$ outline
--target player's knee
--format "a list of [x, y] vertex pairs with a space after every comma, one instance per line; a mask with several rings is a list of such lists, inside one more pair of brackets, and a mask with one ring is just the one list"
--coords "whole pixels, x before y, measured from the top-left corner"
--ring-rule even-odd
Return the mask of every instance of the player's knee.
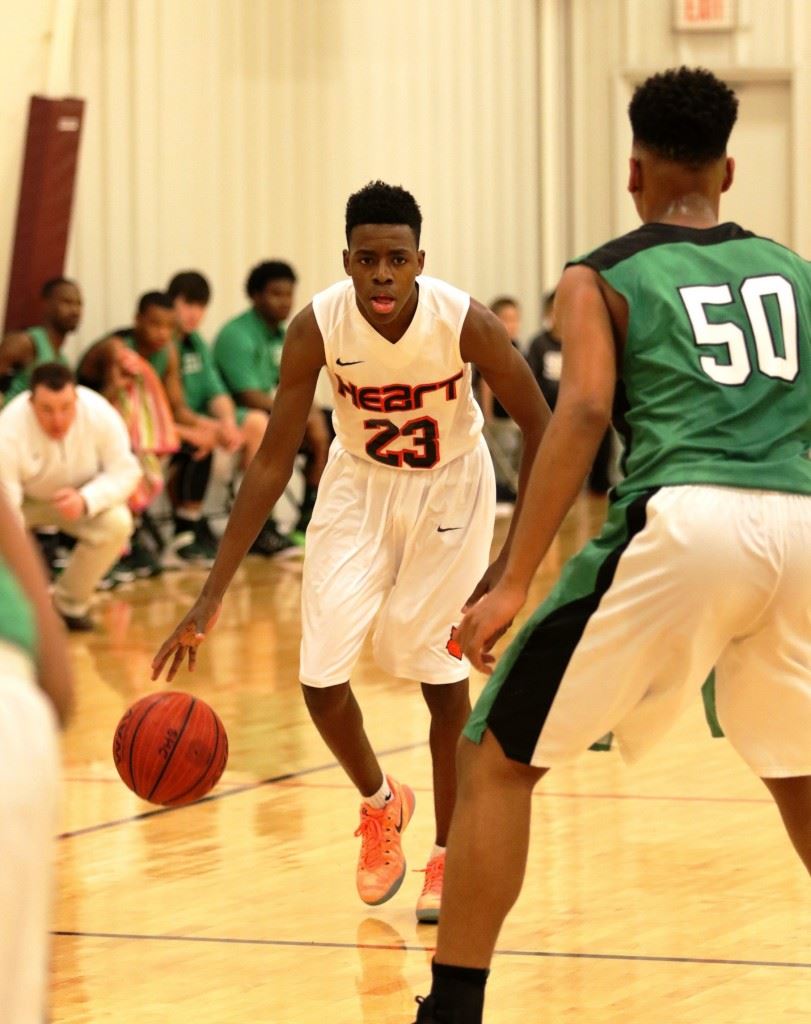
[[243, 433], [246, 441], [260, 441], [265, 431], [268, 419], [268, 415], [264, 412], [260, 410], [250, 410], [246, 416], [242, 426]]
[[130, 510], [124, 505], [117, 505], [100, 514], [99, 519], [99, 526], [103, 533], [105, 538], [122, 545], [131, 537], [134, 527], [133, 520]]
[[327, 719], [344, 711], [350, 694], [348, 682], [336, 686], [316, 687], [302, 683], [302, 687], [305, 703], [311, 716], [314, 720]]
[[433, 722], [456, 721], [462, 716], [466, 717], [470, 710], [469, 689], [467, 679], [453, 684], [439, 685], [423, 684], [423, 694], [432, 718]]
[[488, 728], [479, 744], [462, 735], [459, 744], [457, 758], [457, 771], [460, 784], [467, 782], [476, 787], [489, 784], [517, 786], [532, 789], [536, 783], [548, 770], [521, 763], [508, 757], [492, 732]]

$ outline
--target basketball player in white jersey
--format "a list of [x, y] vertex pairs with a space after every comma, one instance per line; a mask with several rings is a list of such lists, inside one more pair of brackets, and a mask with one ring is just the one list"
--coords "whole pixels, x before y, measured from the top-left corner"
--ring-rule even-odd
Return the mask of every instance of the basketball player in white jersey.
[[246, 473], [212, 569], [198, 600], [154, 657], [153, 679], [171, 658], [168, 678], [173, 678], [188, 651], [189, 668], [194, 668], [197, 647], [215, 620], [228, 583], [290, 477], [321, 367], [327, 366], [334, 394], [334, 440], [308, 533], [302, 592], [301, 679], [305, 700], [317, 729], [362, 796], [357, 887], [367, 905], [382, 904], [397, 892], [406, 871], [400, 840], [415, 808], [412, 790], [384, 773], [371, 746], [348, 678], [374, 620], [374, 655], [379, 666], [394, 675], [419, 681], [429, 711], [437, 837], [416, 911], [419, 921], [438, 920], [444, 865], [444, 848], [456, 791], [454, 750], [470, 709], [466, 663], [454, 637], [465, 601], [489, 589], [502, 571], [513, 534], [488, 570], [495, 492], [492, 463], [481, 435], [482, 415], [471, 393], [472, 362], [523, 432], [524, 448], [520, 479], [525, 479], [550, 413], [526, 363], [512, 345], [502, 324], [488, 309], [455, 287], [422, 275], [425, 253], [419, 249], [421, 215], [414, 197], [401, 188], [374, 181], [347, 200], [345, 280], [321, 292], [288, 326], [279, 385], [263, 445]]

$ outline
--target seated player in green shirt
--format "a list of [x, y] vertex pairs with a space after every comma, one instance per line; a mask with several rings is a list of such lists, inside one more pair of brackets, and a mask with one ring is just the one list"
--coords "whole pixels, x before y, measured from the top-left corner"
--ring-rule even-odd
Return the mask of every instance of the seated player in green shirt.
[[[244, 470], [259, 449], [268, 417], [260, 410], [244, 409], [239, 419], [232, 399], [215, 365], [211, 351], [197, 330], [200, 325], [210, 299], [210, 286], [205, 277], [197, 271], [185, 271], [174, 275], [166, 291], [173, 303], [177, 328], [174, 344], [177, 351], [184, 401], [196, 415], [213, 417], [218, 426], [217, 447], [239, 456], [239, 469]], [[169, 486], [175, 512], [175, 533], [192, 532], [195, 536], [194, 544], [176, 551], [182, 560], [201, 552], [209, 562], [216, 553], [216, 538], [201, 511], [212, 459], [200, 460], [185, 445], [173, 458]], [[291, 543], [280, 535], [272, 536], [267, 532], [257, 540], [253, 553], [271, 555], [290, 548]]]
[[[281, 261], [266, 261], [251, 269], [246, 284], [246, 292], [252, 304], [251, 308], [226, 323], [219, 332], [214, 345], [215, 362], [238, 407], [238, 416], [243, 416], [251, 409], [261, 411], [267, 419], [273, 404], [273, 397], [279, 381], [279, 369], [285, 334], [284, 324], [292, 308], [296, 276], [289, 264]], [[314, 407], [308, 420], [302, 451], [306, 455], [305, 476], [305, 493], [296, 530], [304, 532], [311, 516], [318, 484], [326, 462], [330, 439], [326, 420], [322, 410]]]
[[7, 334], [0, 343], [0, 406], [28, 388], [28, 383], [32, 369], [44, 362], [67, 362], [62, 351], [67, 335], [79, 327], [82, 309], [82, 296], [76, 282], [63, 277], [57, 277], [44, 282], [40, 293], [42, 301], [42, 316], [40, 325]]
[[[196, 483], [201, 489], [196, 499], [201, 504], [210, 472], [211, 452], [218, 443], [228, 444], [227, 429], [224, 435], [218, 421], [209, 416], [194, 412], [185, 401], [180, 372], [180, 357], [174, 342], [176, 325], [173, 301], [163, 292], [154, 291], [143, 294], [139, 300], [133, 326], [117, 329], [93, 345], [82, 357], [78, 370], [79, 380], [112, 398], [110, 391], [112, 381], [116, 379], [116, 371], [128, 373], [127, 352], [134, 351], [150, 364], [162, 382], [179, 437], [189, 458], [199, 463], [200, 476]], [[143, 534], [135, 534], [131, 559], [125, 561], [125, 571], [128, 567], [137, 575], [153, 575], [161, 568], [152, 556]], [[201, 543], [196, 531], [180, 563], [212, 564], [215, 546]], [[170, 477], [168, 493], [176, 512], [178, 499]], [[176, 538], [187, 533], [186, 524], [181, 522], [181, 528], [176, 530]], [[181, 547], [173, 546], [172, 551], [181, 551]]]

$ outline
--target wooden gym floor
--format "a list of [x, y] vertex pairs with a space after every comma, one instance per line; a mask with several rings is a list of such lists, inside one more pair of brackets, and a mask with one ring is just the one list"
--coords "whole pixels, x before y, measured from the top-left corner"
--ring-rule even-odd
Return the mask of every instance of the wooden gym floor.
[[[77, 716], [64, 738], [65, 796], [58, 856], [58, 894], [54, 918], [52, 1020], [56, 1024], [411, 1024], [414, 994], [427, 992], [435, 929], [415, 923], [414, 908], [433, 835], [426, 711], [416, 685], [380, 676], [367, 654], [353, 680], [383, 767], [415, 787], [418, 811], [404, 841], [410, 869], [398, 896], [378, 909], [364, 907], [355, 894], [357, 797], [308, 720], [297, 681], [300, 562], [249, 558], [234, 580], [219, 624], [202, 650], [198, 672], [178, 678], [173, 687], [193, 691], [215, 706], [229, 732], [231, 761], [213, 796], [191, 807], [167, 811], [152, 808], [131, 794], [117, 778], [110, 751], [114, 726], [128, 704], [157, 688], [148, 678], [152, 652], [200, 587], [202, 573], [188, 572], [136, 583], [101, 599], [97, 634], [70, 639], [79, 679]], [[792, 1024], [811, 1020], [811, 903], [808, 881], [762, 784], [735, 758], [725, 741], [709, 739], [697, 701], [667, 741], [632, 771], [614, 754], [587, 753], [574, 768], [554, 772], [537, 788], [527, 881], [501, 936], [488, 989], [487, 1024]], [[537, 597], [546, 593], [563, 560], [600, 526], [603, 504], [584, 497], [573, 510], [537, 578]]]

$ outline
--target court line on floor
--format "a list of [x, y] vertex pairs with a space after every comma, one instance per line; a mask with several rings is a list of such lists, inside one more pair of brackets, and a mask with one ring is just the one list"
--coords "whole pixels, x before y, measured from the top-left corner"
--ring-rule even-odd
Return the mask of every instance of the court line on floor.
[[[133, 933], [91, 932], [68, 930], [55, 930], [50, 933], [56, 937], [126, 940], [132, 941], [183, 942], [203, 944], [217, 944], [268, 947], [318, 948], [329, 949], [366, 949], [424, 953], [433, 952], [433, 947], [420, 945], [394, 944], [268, 939], [257, 939], [209, 936], [185, 936]], [[520, 958], [577, 959], [627, 962], [666, 963], [709, 966], [733, 966], [802, 969], [811, 969], [811, 962], [796, 962], [635, 954], [571, 952], [561, 951], [496, 949], [495, 956]]]
[[[580, 792], [567, 792], [547, 790], [540, 787], [531, 794], [536, 799], [549, 798], [580, 799], [623, 800], [631, 801], [720, 803], [729, 804], [752, 804], [773, 806], [773, 802], [770, 798], [718, 797], [711, 796], [627, 794]], [[284, 788], [321, 789], [353, 789], [351, 783], [298, 782], [292, 778]], [[432, 788], [427, 786], [410, 786], [415, 793], [433, 793]]]
[[[185, 810], [263, 787], [280, 783], [340, 767], [336, 760], [328, 763], [278, 775], [254, 782], [238, 785], [212, 794], [192, 803], [177, 807], [162, 807], [58, 834], [57, 839], [62, 840], [106, 830], [125, 824]], [[427, 746], [427, 740], [391, 748], [379, 752], [378, 757], [383, 758]]]
[[[121, 785], [122, 779], [117, 775], [112, 775], [106, 776], [67, 776], [63, 777], [62, 782], [66, 784], [92, 784], [96, 783]], [[222, 790], [233, 789], [246, 784], [242, 782], [229, 782], [221, 779], [217, 786]]]
[[[663, 802], [710, 803], [774, 806], [770, 798], [756, 798], [686, 795], [650, 794], [630, 794], [579, 792], [569, 792], [546, 790], [541, 787], [533, 792], [533, 798], [588, 799]], [[287, 788], [346, 790], [355, 790], [351, 783], [330, 783], [298, 781], [294, 774], [288, 778], [280, 778], [273, 780]], [[88, 784], [97, 783], [116, 784], [120, 785], [121, 781], [117, 776], [112, 777], [66, 777], [63, 781], [67, 783]], [[253, 787], [257, 783], [221, 782], [219, 796], [227, 795], [226, 791], [240, 790], [246, 786]], [[432, 794], [433, 790], [430, 786], [412, 786], [414, 793]]]

